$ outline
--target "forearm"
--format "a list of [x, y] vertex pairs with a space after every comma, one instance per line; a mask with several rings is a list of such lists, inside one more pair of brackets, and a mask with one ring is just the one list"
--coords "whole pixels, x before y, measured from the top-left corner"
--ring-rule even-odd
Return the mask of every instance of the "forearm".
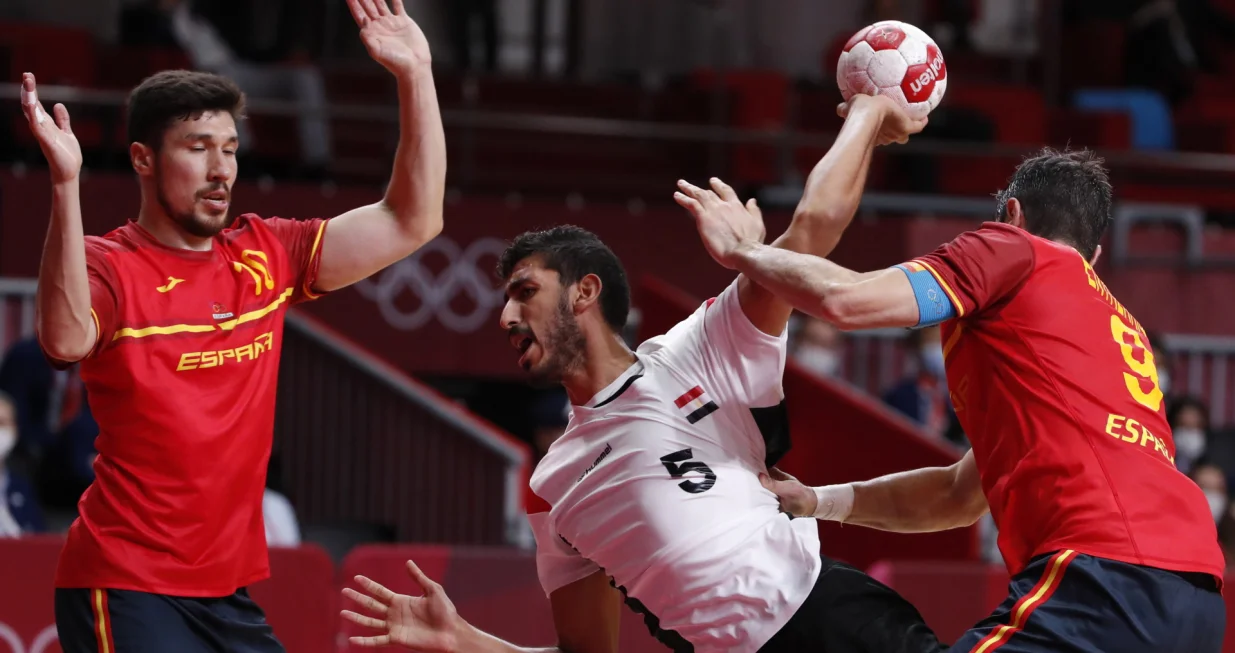
[[815, 165], [807, 179], [803, 193], [785, 236], [785, 245], [794, 250], [826, 257], [835, 247], [859, 207], [871, 160], [883, 118], [878, 111], [862, 110], [850, 115], [827, 154]]
[[516, 646], [480, 630], [469, 624], [465, 624], [457, 640], [456, 651], [472, 653], [579, 653], [558, 647], [536, 647], [532, 648]]
[[852, 509], [843, 522], [888, 531], [906, 533], [934, 532], [971, 525], [976, 519], [957, 498], [955, 490], [955, 472], [953, 468], [936, 467], [920, 469], [888, 475], [868, 481], [851, 484], [853, 491]]
[[63, 361], [74, 362], [86, 357], [94, 346], [97, 333], [90, 311], [91, 303], [80, 202], [80, 189], [78, 179], [54, 183], [53, 188], [51, 219], [41, 261], [36, 295], [37, 331], [43, 346], [52, 357]]
[[829, 300], [832, 295], [839, 292], [844, 285], [859, 282], [868, 276], [853, 271], [820, 257], [756, 243], [748, 243], [737, 250], [735, 269], [752, 281], [806, 314], [823, 319], [832, 319]]
[[434, 82], [430, 68], [427, 63], [397, 77], [400, 112], [400, 139], [396, 151], [391, 179], [383, 203], [399, 223], [423, 242], [435, 237], [441, 230], [446, 177], [446, 142]]

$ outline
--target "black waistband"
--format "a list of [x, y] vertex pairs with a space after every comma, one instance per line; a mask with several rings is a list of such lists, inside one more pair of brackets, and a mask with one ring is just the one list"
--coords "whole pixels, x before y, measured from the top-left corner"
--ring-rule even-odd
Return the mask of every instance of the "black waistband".
[[1203, 590], [1220, 593], [1220, 584], [1218, 579], [1211, 574], [1199, 572], [1184, 572], [1165, 570], [1178, 576], [1198, 588]]

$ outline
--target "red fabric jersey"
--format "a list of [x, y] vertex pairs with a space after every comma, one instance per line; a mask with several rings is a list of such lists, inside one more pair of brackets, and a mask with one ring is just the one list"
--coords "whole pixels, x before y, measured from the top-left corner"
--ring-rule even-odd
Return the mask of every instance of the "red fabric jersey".
[[196, 252], [166, 247], [133, 221], [103, 237], [85, 239], [93, 313], [100, 339], [80, 369], [98, 427], [96, 477], [79, 502], [80, 518], [71, 526], [56, 576], [56, 587], [124, 589], [181, 596], [223, 596], [269, 576], [262, 508], [265, 474], [272, 441], [276, 388], [285, 313], [290, 305], [313, 297], [325, 220], [300, 221], [244, 215], [214, 239], [212, 251]]
[[1002, 223], [988, 223], [908, 265], [926, 267], [939, 281], [958, 315], [941, 326], [948, 380], [955, 411], [970, 441], [999, 536], [999, 547], [1011, 574], [1019, 573], [1033, 556], [1069, 548], [1097, 557], [1171, 570], [1210, 573], [1221, 579], [1225, 567], [1213, 519], [1201, 489], [1173, 466], [1174, 446], [1148, 338], [1138, 321], [1120, 304], [1077, 251]]

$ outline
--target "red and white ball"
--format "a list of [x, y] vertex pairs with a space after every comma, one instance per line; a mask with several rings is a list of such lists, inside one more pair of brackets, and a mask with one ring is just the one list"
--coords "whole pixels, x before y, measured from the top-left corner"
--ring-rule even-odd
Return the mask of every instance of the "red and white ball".
[[837, 64], [837, 81], [843, 97], [847, 101], [855, 94], [888, 95], [905, 107], [913, 117], [924, 117], [937, 107], [947, 88], [947, 71], [942, 53], [931, 37], [915, 26], [899, 21], [881, 21], [858, 31], [846, 44]]

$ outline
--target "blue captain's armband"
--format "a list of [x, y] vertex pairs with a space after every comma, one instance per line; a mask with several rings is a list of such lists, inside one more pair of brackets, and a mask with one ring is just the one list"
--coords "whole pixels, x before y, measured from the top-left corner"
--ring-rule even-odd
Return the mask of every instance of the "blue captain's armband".
[[903, 264], [895, 267], [905, 273], [912, 287], [919, 310], [919, 321], [916, 327], [925, 327], [939, 324], [957, 316], [957, 311], [936, 278], [927, 270], [913, 270]]

